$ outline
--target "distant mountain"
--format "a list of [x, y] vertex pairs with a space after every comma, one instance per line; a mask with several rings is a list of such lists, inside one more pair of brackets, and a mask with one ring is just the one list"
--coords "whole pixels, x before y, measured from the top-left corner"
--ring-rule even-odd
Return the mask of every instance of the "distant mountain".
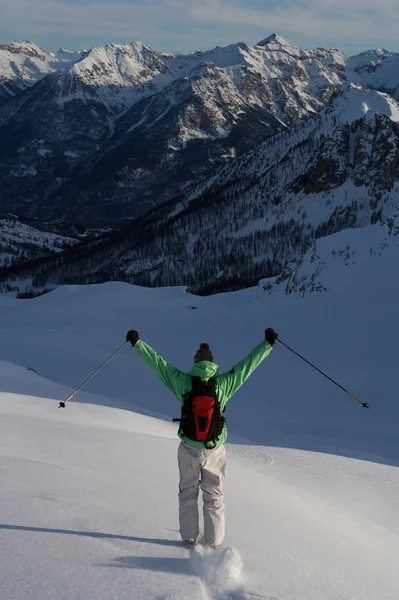
[[[336, 49], [303, 50], [275, 33], [251, 48], [242, 43], [187, 55], [156, 52], [138, 42], [94, 48], [76, 53], [61, 49], [50, 56], [29, 41], [0, 46], [0, 73], [7, 98], [0, 106], [0, 208], [31, 227], [68, 235], [64, 225], [98, 230], [95, 239], [86, 238], [85, 244], [45, 259], [46, 245], [27, 253], [24, 235], [13, 237], [13, 266], [1, 271], [4, 282], [22, 272], [36, 284], [90, 282], [120, 279], [151, 285], [185, 284], [197, 292], [206, 293], [251, 285], [264, 277], [277, 276], [293, 261], [299, 261], [315, 240], [348, 227], [362, 227], [388, 217], [398, 207], [398, 141], [399, 55], [380, 48], [349, 57]], [[20, 272], [14, 259], [34, 261]]]
[[382, 49], [368, 50], [356, 56], [346, 58], [347, 69], [351, 81], [365, 87], [382, 91], [387, 93], [399, 101], [399, 54]]
[[315, 240], [348, 228], [363, 227], [387, 218], [399, 209], [399, 104], [387, 95], [349, 84], [337, 92], [323, 111], [292, 129], [282, 131], [190, 187], [182, 197], [153, 210], [124, 229], [40, 263], [2, 272], [3, 281], [21, 277], [33, 279], [34, 285], [44, 286], [48, 283], [91, 283], [117, 279], [144, 285], [186, 285], [197, 293], [209, 293], [240, 288], [256, 284], [260, 279], [280, 275], [291, 261], [300, 261]]
[[22, 42], [13, 42], [9, 44], [0, 44], [0, 105], [5, 102], [10, 100], [21, 92], [30, 87], [45, 76], [62, 68], [69, 68], [74, 62], [80, 58], [80, 54], [67, 51], [66, 50], [60, 51], [54, 55], [48, 53], [32, 42], [28, 41]]
[[85, 50], [77, 51], [77, 52], [62, 48], [53, 54], [56, 58], [56, 59], [65, 65], [69, 65], [70, 66], [75, 63], [82, 58], [82, 54], [88, 52]]

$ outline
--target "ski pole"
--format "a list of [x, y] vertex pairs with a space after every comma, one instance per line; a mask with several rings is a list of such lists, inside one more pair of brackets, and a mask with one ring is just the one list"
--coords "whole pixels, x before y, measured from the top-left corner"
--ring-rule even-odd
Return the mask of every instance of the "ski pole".
[[125, 347], [128, 342], [129, 341], [126, 341], [107, 359], [102, 363], [98, 369], [94, 372], [75, 390], [65, 401], [61, 402], [60, 403], [59, 408], [65, 408], [67, 402], [73, 398], [77, 392], [83, 388], [108, 362]]
[[277, 338], [278, 343], [279, 342], [288, 349], [325, 377], [355, 400], [359, 403], [365, 408], [369, 409], [369, 405], [363, 402], [350, 392], [330, 377], [297, 352], [288, 345], [281, 340]]

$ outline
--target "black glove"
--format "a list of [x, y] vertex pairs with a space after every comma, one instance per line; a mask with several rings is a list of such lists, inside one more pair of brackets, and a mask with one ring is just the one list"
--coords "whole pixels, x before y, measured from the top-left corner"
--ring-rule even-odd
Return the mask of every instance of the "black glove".
[[272, 346], [274, 345], [278, 337], [278, 335], [274, 329], [273, 328], [269, 328], [265, 330], [265, 340]]
[[133, 347], [134, 347], [136, 343], [139, 339], [139, 335], [137, 331], [135, 330], [131, 330], [127, 333], [126, 337], [126, 341], [131, 343]]

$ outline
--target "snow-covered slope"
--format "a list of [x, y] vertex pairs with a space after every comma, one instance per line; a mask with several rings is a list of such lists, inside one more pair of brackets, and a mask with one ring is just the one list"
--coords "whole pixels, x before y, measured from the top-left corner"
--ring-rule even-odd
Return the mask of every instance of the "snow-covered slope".
[[327, 110], [327, 112], [335, 112], [339, 123], [342, 124], [349, 124], [366, 117], [372, 120], [376, 114], [386, 116], [395, 123], [399, 123], [399, 106], [398, 102], [388, 95], [383, 93], [375, 93], [371, 90], [369, 90], [355, 84], [351, 84], [346, 89], [343, 89], [344, 93], [339, 93], [336, 99]]
[[78, 239], [40, 229], [28, 223], [13, 215], [0, 214], [0, 267], [6, 267], [13, 263], [26, 261], [55, 252], [59, 252], [67, 247], [77, 243]]
[[[361, 251], [371, 239], [375, 247], [386, 238], [378, 224], [371, 230], [349, 230], [332, 239], [329, 248], [317, 249], [321, 260], [328, 261], [328, 292], [306, 294], [269, 293], [262, 285], [244, 291], [198, 299], [179, 289], [150, 290], [117, 283], [90, 287], [68, 286], [33, 301], [18, 301], [7, 296], [0, 296], [0, 381], [1, 533], [2, 595], [13, 600], [102, 597], [112, 599], [213, 600], [343, 600], [397, 600], [399, 589], [397, 574], [399, 472], [397, 381], [395, 344], [399, 333], [397, 314], [399, 287], [395, 272], [399, 258], [399, 246], [390, 242], [381, 257]], [[198, 341], [208, 341], [222, 370], [228, 370], [262, 339], [264, 327], [273, 325], [284, 340], [371, 405], [368, 412], [279, 344], [227, 406], [229, 463], [225, 494], [227, 510], [227, 550], [211, 556], [197, 552], [191, 560], [179, 544], [177, 518], [176, 426], [168, 420], [178, 414], [179, 403], [129, 347], [125, 349], [62, 411], [57, 408], [61, 401], [123, 341], [126, 330], [133, 327], [174, 365], [189, 371]], [[356, 250], [356, 262], [337, 263], [331, 251], [344, 245]], [[150, 414], [166, 414], [165, 420], [154, 419]]]
[[[373, 267], [372, 286], [379, 290], [384, 290], [386, 271], [380, 272], [379, 267], [382, 260], [388, 262], [393, 275], [396, 270], [395, 264], [399, 250], [399, 216], [395, 214], [385, 222], [362, 228], [345, 231], [323, 238], [315, 243], [313, 248], [307, 252], [300, 264], [290, 263], [273, 284], [269, 281], [265, 280], [265, 289], [270, 291], [291, 294], [295, 292], [305, 295], [317, 291], [327, 291], [334, 285], [338, 272], [341, 279], [345, 277], [352, 278], [354, 272], [366, 273]], [[350, 266], [351, 268], [341, 268]]]
[[[372, 285], [378, 290], [384, 290], [387, 273], [391, 268], [393, 276], [396, 269], [395, 265], [399, 250], [399, 215], [395, 214], [384, 222], [358, 229], [347, 230], [318, 240], [299, 263], [290, 263], [282, 273], [275, 281], [265, 279], [264, 288], [269, 291], [288, 294], [299, 293], [303, 296], [316, 292], [326, 291], [335, 286], [338, 275], [342, 279], [348, 277], [350, 281], [354, 273], [358, 276], [373, 269]], [[381, 260], [389, 264], [388, 269], [380, 272]]]

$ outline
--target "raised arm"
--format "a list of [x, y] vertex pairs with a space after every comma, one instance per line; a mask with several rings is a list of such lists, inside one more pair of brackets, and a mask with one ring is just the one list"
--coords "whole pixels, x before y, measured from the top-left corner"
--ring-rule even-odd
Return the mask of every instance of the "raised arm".
[[131, 343], [138, 355], [149, 365], [168, 388], [174, 393], [181, 403], [183, 403], [183, 395], [189, 389], [191, 382], [191, 376], [179, 370], [171, 365], [159, 354], [151, 347], [140, 339], [137, 331], [129, 331], [125, 339]]
[[270, 353], [278, 335], [273, 329], [270, 328], [265, 331], [265, 340], [255, 347], [249, 355], [234, 366], [230, 372], [218, 376], [217, 380], [219, 392], [219, 398], [223, 407], [227, 402], [238, 390], [245, 382], [248, 378], [259, 365]]

